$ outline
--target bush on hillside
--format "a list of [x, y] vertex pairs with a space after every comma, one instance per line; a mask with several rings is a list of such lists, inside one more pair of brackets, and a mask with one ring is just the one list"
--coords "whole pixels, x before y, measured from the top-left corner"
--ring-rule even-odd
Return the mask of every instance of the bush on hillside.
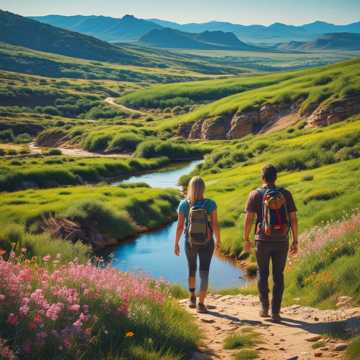
[[109, 144], [112, 139], [112, 135], [106, 134], [91, 134], [86, 137], [83, 144], [85, 149], [89, 151], [98, 152], [103, 152], [108, 148]]
[[65, 218], [68, 218], [80, 224], [82, 228], [90, 231], [93, 229], [100, 233], [113, 239], [124, 239], [134, 235], [135, 231], [130, 219], [127, 218], [121, 215], [114, 209], [98, 201], [92, 200], [84, 200], [86, 201], [78, 202], [58, 216]]
[[111, 152], [128, 153], [128, 154], [133, 153], [136, 149], [137, 145], [143, 140], [143, 138], [135, 134], [131, 133], [122, 133], [124, 134], [119, 134], [112, 138], [112, 140], [110, 141], [106, 150], [107, 152]]
[[18, 144], [23, 144], [30, 143], [32, 140], [32, 138], [30, 134], [26, 133], [22, 133], [22, 134], [17, 135], [14, 141]]
[[62, 151], [61, 150], [56, 148], [51, 148], [53, 149], [49, 149], [45, 154], [45, 155], [50, 156], [57, 156], [62, 155]]
[[3, 143], [9, 143], [14, 142], [14, 134], [12, 130], [10, 129], [6, 129], [8, 130], [4, 130], [0, 131], [0, 142]]
[[303, 198], [304, 205], [312, 201], [324, 201], [333, 199], [341, 195], [341, 192], [339, 192], [335, 190], [318, 190], [311, 192]]
[[149, 158], [160, 157], [165, 156], [172, 160], [185, 160], [197, 158], [201, 157], [203, 151], [191, 147], [187, 145], [183, 145], [170, 142], [147, 141], [141, 143], [138, 147], [136, 151], [136, 156], [140, 157]]

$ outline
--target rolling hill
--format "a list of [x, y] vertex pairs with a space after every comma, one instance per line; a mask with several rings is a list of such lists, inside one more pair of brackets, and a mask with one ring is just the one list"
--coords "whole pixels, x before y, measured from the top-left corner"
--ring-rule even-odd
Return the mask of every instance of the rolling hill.
[[199, 105], [195, 110], [163, 121], [160, 126], [162, 130], [185, 138], [214, 140], [223, 139], [234, 139], [241, 138], [252, 133], [258, 133], [281, 127], [286, 127], [295, 122], [302, 120], [306, 121], [309, 127], [327, 125], [360, 113], [360, 57], [350, 61], [322, 67], [297, 71], [229, 79], [213, 80], [205, 82], [179, 83], [152, 87], [131, 93], [120, 98], [119, 102], [130, 107], [142, 109], [150, 109], [169, 104], [177, 105], [186, 104], [195, 104]]
[[160, 29], [162, 26], [149, 21], [137, 18], [131, 15], [127, 15], [120, 19], [111, 17], [101, 16], [72, 16], [50, 15], [42, 16], [32, 17], [32, 19], [51, 25], [77, 32], [96, 37], [102, 40], [112, 42], [122, 42], [135, 41], [148, 32], [154, 29]]
[[188, 49], [215, 50], [255, 50], [258, 48], [246, 44], [239, 40], [233, 33], [220, 31], [206, 31], [199, 34], [193, 33], [188, 33], [168, 28], [162, 29], [155, 29], [144, 35], [139, 41], [141, 43], [150, 46], [165, 48]]
[[142, 59], [136, 55], [129, 52], [118, 47], [113, 46], [108, 43], [95, 38], [66, 30], [49, 25], [8, 12], [0, 10], [0, 41], [14, 45], [23, 46], [32, 49], [84, 59], [103, 61], [125, 64], [143, 65]]
[[314, 50], [336, 50], [355, 51], [360, 50], [360, 34], [348, 33], [330, 33], [323, 35], [314, 41], [306, 42], [300, 42], [294, 41], [286, 43], [279, 44], [276, 48], [283, 50], [297, 50], [301, 51]]

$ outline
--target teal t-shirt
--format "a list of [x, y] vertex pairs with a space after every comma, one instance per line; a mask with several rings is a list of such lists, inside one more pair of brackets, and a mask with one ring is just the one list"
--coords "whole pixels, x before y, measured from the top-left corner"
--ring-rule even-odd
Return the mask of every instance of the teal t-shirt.
[[[180, 213], [184, 215], [185, 219], [185, 225], [184, 232], [186, 240], [187, 240], [188, 228], [188, 219], [190, 208], [189, 200], [185, 199], [180, 202], [180, 203], [178, 207], [178, 213]], [[207, 210], [208, 215], [210, 215], [213, 211], [217, 209], [217, 205], [216, 202], [210, 199], [202, 199], [204, 200], [199, 200], [195, 202], [195, 206], [198, 206]]]

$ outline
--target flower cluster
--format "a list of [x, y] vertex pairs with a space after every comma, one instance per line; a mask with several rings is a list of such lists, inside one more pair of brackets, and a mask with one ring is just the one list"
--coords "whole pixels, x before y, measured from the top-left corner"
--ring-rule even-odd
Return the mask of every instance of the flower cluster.
[[354, 211], [351, 215], [343, 219], [336, 221], [327, 223], [322, 226], [318, 226], [313, 228], [309, 231], [305, 233], [301, 236], [300, 242], [302, 245], [301, 254], [305, 256], [313, 254], [324, 248], [326, 246], [344, 237], [348, 234], [360, 228], [360, 212]]
[[[0, 357], [11, 359], [12, 350], [21, 355], [26, 353], [39, 354], [39, 359], [47, 347], [57, 347], [57, 351], [71, 351], [74, 347], [85, 346], [96, 342], [100, 332], [108, 331], [103, 319], [110, 319], [117, 324], [117, 332], [122, 322], [126, 322], [132, 315], [131, 307], [135, 300], [144, 300], [161, 304], [165, 299], [165, 295], [160, 289], [161, 285], [145, 277], [138, 277], [109, 268], [99, 268], [89, 264], [84, 265], [73, 262], [65, 265], [42, 267], [31, 261], [22, 261], [13, 256], [7, 261], [0, 257], [0, 336], [11, 341], [6, 344], [0, 337]], [[48, 257], [44, 260], [48, 264], [52, 260]]]

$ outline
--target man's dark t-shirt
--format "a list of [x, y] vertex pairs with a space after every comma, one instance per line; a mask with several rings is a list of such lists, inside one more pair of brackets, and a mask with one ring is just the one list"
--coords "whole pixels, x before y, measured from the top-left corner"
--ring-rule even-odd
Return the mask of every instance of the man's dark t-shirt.
[[[257, 219], [261, 219], [263, 202], [262, 201], [262, 194], [257, 190], [253, 190], [249, 195], [245, 209], [246, 212], [255, 213], [257, 217]], [[297, 210], [292, 194], [286, 189], [282, 188], [282, 191], [286, 200], [288, 211], [289, 213], [298, 211]], [[267, 236], [262, 231], [256, 232], [255, 239], [257, 241], [269, 241], [273, 240]], [[284, 241], [288, 241], [288, 236], [284, 236], [284, 239], [276, 239], [277, 241], [281, 240]]]

